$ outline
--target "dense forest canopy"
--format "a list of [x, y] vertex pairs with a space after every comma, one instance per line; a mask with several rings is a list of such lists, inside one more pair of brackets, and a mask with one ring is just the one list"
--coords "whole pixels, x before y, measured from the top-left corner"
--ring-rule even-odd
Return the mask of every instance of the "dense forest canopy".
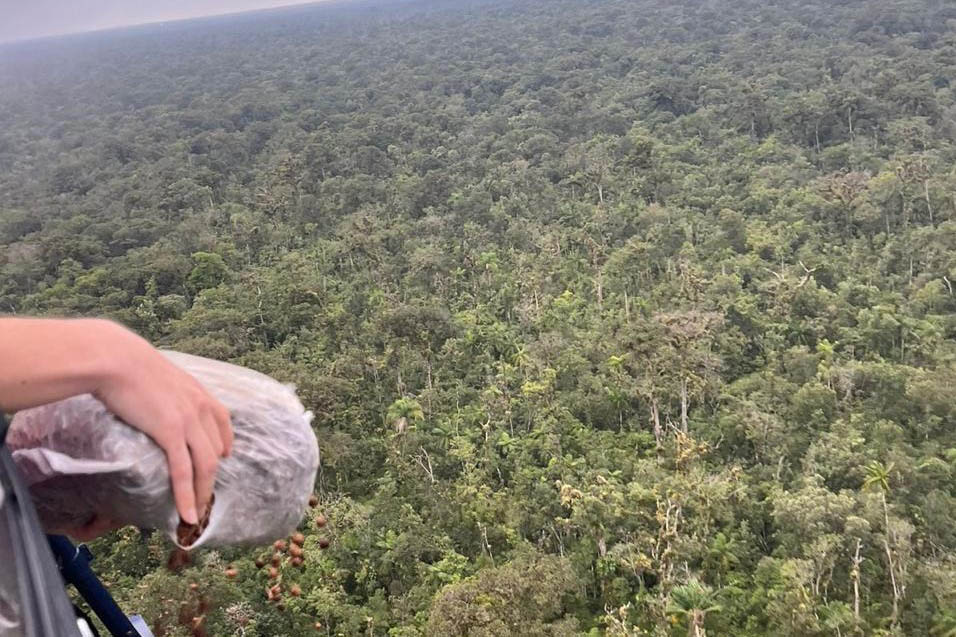
[[325, 525], [303, 522], [305, 570], [281, 563], [282, 586], [302, 594], [269, 601], [267, 574], [252, 562], [267, 549], [206, 551], [176, 575], [164, 566], [169, 544], [127, 528], [96, 544], [98, 566], [127, 610], [145, 613], [157, 636], [703, 636], [956, 635], [956, 295], [956, 5], [942, 0], [545, 0], [330, 4], [0, 46], [0, 312], [110, 316], [167, 347], [241, 363], [295, 384], [316, 419], [324, 464], [318, 486]]

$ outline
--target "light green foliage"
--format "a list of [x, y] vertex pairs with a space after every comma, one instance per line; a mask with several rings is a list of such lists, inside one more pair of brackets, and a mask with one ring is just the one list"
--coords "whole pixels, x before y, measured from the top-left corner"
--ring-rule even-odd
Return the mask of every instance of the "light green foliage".
[[316, 488], [328, 525], [303, 521], [305, 570], [282, 563], [284, 609], [266, 600], [267, 573], [252, 566], [266, 547], [203, 552], [177, 576], [165, 571], [168, 542], [125, 529], [96, 544], [97, 566], [127, 609], [145, 613], [159, 637], [189, 635], [203, 596], [206, 634], [219, 636], [428, 637], [446, 635], [773, 636], [952, 635], [956, 602], [956, 318], [956, 12], [939, 0], [768, 1], [546, 0], [412, 1], [383, 6], [323, 4], [266, 14], [3, 47], [0, 56], [0, 312], [106, 316], [126, 323], [161, 345], [244, 364], [293, 384], [314, 416], [324, 461]]
[[226, 280], [228, 273], [228, 267], [220, 254], [204, 252], [197, 252], [192, 255], [195, 266], [188, 276], [186, 282], [189, 289], [194, 293], [217, 286]]
[[506, 636], [551, 637], [570, 637], [576, 634], [576, 621], [564, 615], [564, 598], [575, 591], [578, 586], [575, 575], [568, 560], [552, 556], [531, 556], [520, 558], [506, 565], [485, 569], [471, 579], [444, 587], [438, 593], [431, 609], [426, 634], [447, 637], [459, 636], [480, 637]]

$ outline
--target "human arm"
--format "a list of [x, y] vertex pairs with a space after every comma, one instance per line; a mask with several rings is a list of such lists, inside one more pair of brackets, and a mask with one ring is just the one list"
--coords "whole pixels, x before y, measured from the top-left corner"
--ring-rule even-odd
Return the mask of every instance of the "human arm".
[[219, 458], [229, 454], [232, 446], [232, 430], [228, 411], [191, 376], [173, 365], [144, 339], [115, 323], [100, 319], [60, 319], [0, 318], [0, 409], [15, 411], [86, 393], [96, 396], [120, 419], [150, 436], [164, 451], [167, 457], [176, 505], [182, 519], [191, 525], [198, 521], [198, 510], [204, 509], [211, 497]]

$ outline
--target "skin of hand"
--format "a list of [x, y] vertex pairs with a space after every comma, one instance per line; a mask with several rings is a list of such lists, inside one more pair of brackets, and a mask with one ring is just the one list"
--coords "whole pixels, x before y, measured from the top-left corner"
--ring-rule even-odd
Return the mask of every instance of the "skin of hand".
[[[100, 319], [56, 319], [0, 318], [0, 410], [14, 411], [52, 402], [81, 394], [92, 394], [101, 401], [120, 419], [150, 436], [166, 453], [176, 506], [183, 521], [194, 525], [211, 498], [219, 460], [231, 453], [233, 434], [228, 410], [205, 390], [194, 378], [171, 363], [144, 339], [115, 323]], [[94, 519], [80, 529], [70, 529], [70, 534], [79, 539], [88, 539], [114, 527], [110, 520]]]

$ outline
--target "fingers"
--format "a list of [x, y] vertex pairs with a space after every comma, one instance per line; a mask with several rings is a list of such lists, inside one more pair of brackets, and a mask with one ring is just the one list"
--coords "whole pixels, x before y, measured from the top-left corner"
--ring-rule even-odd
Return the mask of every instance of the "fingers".
[[225, 446], [216, 417], [216, 406], [213, 402], [203, 406], [199, 412], [197, 425], [202, 428], [211, 444], [211, 449], [217, 458], [225, 455]]
[[193, 474], [197, 511], [204, 512], [210, 501], [213, 492], [220, 453], [216, 453], [216, 445], [210, 438], [211, 433], [218, 438], [218, 429], [210, 416], [208, 422], [198, 423], [191, 427], [187, 428], [186, 437], [192, 461]]
[[169, 445], [165, 445], [162, 440], [156, 440], [166, 453], [174, 497], [177, 509], [182, 520], [188, 524], [198, 524], [198, 517], [196, 503], [196, 495], [193, 477], [193, 466], [185, 435], [181, 432], [171, 437]]
[[233, 436], [233, 432], [230, 413], [223, 405], [217, 402], [214, 411], [214, 415], [215, 419], [223, 445], [223, 449], [222, 456], [230, 456], [232, 452]]
[[[232, 433], [228, 412], [222, 405], [204, 393], [203, 397], [194, 399], [181, 418], [182, 427], [166, 428], [161, 440], [156, 441], [166, 451], [175, 502], [181, 518], [186, 524], [198, 524], [200, 516], [206, 509], [211, 499], [214, 488], [219, 458], [231, 451]], [[223, 438], [224, 429], [227, 437]]]
[[229, 456], [231, 452], [233, 440], [233, 433], [230, 412], [220, 403], [214, 399], [210, 399], [209, 404], [204, 408], [208, 416], [208, 420], [204, 419], [204, 425], [208, 424], [207, 432], [216, 452], [218, 456], [225, 457]]
[[233, 438], [233, 433], [230, 414], [227, 408], [215, 398], [197, 381], [191, 378], [195, 387], [201, 395], [197, 399], [202, 423], [207, 429], [207, 434], [213, 445], [213, 449], [218, 457], [228, 457], [231, 453]]

